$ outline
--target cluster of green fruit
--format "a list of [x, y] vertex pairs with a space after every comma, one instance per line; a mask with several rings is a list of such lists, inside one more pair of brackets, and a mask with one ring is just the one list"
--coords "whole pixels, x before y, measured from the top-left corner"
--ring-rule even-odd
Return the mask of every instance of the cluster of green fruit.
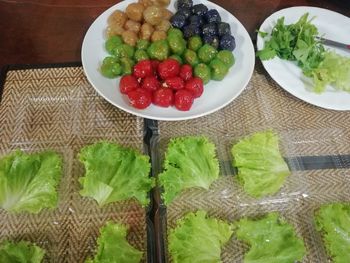
[[235, 61], [232, 52], [225, 50], [219, 51], [209, 44], [203, 44], [202, 39], [198, 36], [193, 36], [186, 41], [181, 30], [174, 28], [170, 28], [167, 33], [167, 38], [163, 40], [159, 40], [152, 43], [146, 40], [139, 39], [135, 47], [125, 44], [119, 36], [113, 36], [108, 39], [105, 44], [105, 48], [110, 55], [103, 60], [101, 68], [102, 75], [109, 78], [115, 78], [122, 75], [132, 74], [134, 63], [147, 59], [150, 59], [162, 61], [168, 58], [172, 58], [177, 60], [182, 64], [188, 64], [192, 66], [194, 70], [193, 75], [202, 78], [204, 84], [208, 83], [210, 79], [219, 81], [224, 78]]

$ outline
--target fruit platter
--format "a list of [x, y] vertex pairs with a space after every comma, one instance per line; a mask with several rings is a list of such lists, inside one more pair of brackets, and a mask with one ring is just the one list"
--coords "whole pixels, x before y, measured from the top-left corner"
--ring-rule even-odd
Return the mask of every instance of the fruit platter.
[[244, 89], [248, 83], [253, 71], [255, 59], [253, 46], [248, 33], [239, 21], [229, 12], [217, 5], [208, 1], [200, 2], [189, 0], [168, 1], [164, 0], [138, 0], [128, 0], [120, 3], [107, 10], [96, 19], [87, 32], [84, 39], [82, 49], [82, 60], [84, 71], [89, 81], [97, 92], [109, 102], [121, 109], [138, 116], [158, 120], [182, 120], [200, 117], [221, 109], [237, 97]]

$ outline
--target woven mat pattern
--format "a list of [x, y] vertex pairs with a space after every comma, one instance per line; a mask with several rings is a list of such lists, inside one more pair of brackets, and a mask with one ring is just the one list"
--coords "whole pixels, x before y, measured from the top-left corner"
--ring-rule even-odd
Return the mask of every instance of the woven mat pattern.
[[35, 152], [51, 149], [57, 151], [64, 159], [64, 169], [61, 182], [59, 186], [59, 204], [57, 209], [49, 211], [45, 210], [37, 215], [23, 214], [11, 214], [0, 209], [0, 241], [5, 239], [28, 240], [36, 243], [44, 248], [47, 252], [45, 262], [83, 262], [89, 256], [93, 256], [100, 227], [108, 221], [114, 221], [126, 224], [130, 227], [128, 238], [129, 242], [137, 248], [145, 252], [144, 261], [146, 261], [146, 212], [135, 200], [111, 204], [99, 209], [96, 202], [88, 198], [81, 197], [78, 192], [80, 188], [78, 178], [84, 174], [84, 167], [76, 158], [77, 154], [82, 147], [100, 140], [109, 140], [143, 151], [143, 119], [131, 115], [122, 111], [111, 105], [95, 93], [85, 77], [81, 67], [67, 67], [8, 71], [3, 96], [0, 107], [0, 156], [19, 148], [27, 152]]
[[[277, 85], [258, 64], [250, 82], [242, 94], [230, 104], [223, 109], [210, 115], [198, 119], [176, 122], [159, 122], [158, 146], [159, 144], [158, 159], [163, 160], [167, 145], [170, 139], [174, 137], [190, 135], [206, 135], [216, 146], [221, 168], [221, 177], [213, 183], [209, 191], [198, 189], [190, 189], [185, 191], [167, 207], [165, 223], [163, 227], [167, 229], [174, 227], [177, 220], [190, 211], [204, 209], [211, 215], [232, 222], [244, 216], [259, 217], [271, 211], [278, 211], [289, 222], [294, 226], [299, 236], [303, 238], [307, 249], [307, 255], [302, 262], [327, 262], [327, 258], [320, 235], [315, 229], [313, 221], [313, 213], [321, 204], [326, 203], [340, 201], [350, 202], [350, 169], [341, 169], [300, 171], [300, 164], [296, 163], [291, 168], [291, 174], [280, 191], [276, 194], [259, 200], [249, 197], [237, 183], [231, 164], [232, 160], [230, 152], [232, 145], [244, 136], [263, 130], [272, 129], [279, 134], [281, 141], [280, 145], [282, 154], [286, 157], [332, 155], [334, 162], [345, 162], [340, 155], [350, 153], [350, 121], [348, 112], [339, 112], [322, 109], [303, 102], [286, 92]], [[222, 251], [222, 262], [241, 262], [248, 247], [233, 237]], [[167, 258], [171, 263], [171, 258], [167, 254]]]

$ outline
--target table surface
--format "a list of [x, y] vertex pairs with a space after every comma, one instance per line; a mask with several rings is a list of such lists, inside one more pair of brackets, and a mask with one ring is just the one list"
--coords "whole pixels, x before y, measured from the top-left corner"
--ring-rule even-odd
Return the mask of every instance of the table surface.
[[[38, 64], [80, 61], [80, 54], [82, 41], [85, 34], [91, 23], [105, 10], [120, 1], [106, 0], [101, 1], [89, 0], [0, 0], [0, 68], [9, 64]], [[350, 16], [350, 0], [256, 0], [212, 0], [228, 10], [241, 21], [250, 34], [253, 40], [256, 36], [255, 30], [257, 29], [267, 16], [280, 9], [292, 6], [316, 6], [336, 11], [345, 15]]]

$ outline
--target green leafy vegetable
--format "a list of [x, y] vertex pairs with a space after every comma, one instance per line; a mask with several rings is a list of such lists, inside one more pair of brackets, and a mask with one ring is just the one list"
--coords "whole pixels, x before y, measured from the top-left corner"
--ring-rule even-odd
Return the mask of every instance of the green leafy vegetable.
[[42, 262], [45, 252], [43, 249], [29, 242], [25, 241], [21, 241], [17, 243], [12, 242], [8, 241], [4, 241], [4, 242], [0, 244], [0, 262], [7, 263], [38, 263]]
[[233, 158], [233, 166], [238, 167], [238, 181], [242, 184], [245, 191], [252, 196], [257, 198], [276, 193], [280, 189], [286, 178], [290, 173], [289, 169], [282, 156], [279, 150], [278, 136], [273, 131], [266, 131], [262, 132], [258, 132], [241, 140], [232, 147], [231, 151]]
[[271, 213], [261, 219], [257, 220], [253, 220], [245, 218], [236, 223], [237, 230], [236, 234], [238, 239], [246, 242], [250, 245], [250, 250], [246, 254], [244, 258], [244, 263], [266, 263], [276, 262], [281, 263], [293, 263], [302, 260], [306, 252], [303, 240], [298, 237], [297, 236], [292, 226], [279, 217], [277, 213]]
[[149, 157], [141, 154], [132, 149], [122, 147], [120, 145], [107, 142], [100, 142], [87, 146], [81, 149], [79, 156], [80, 161], [84, 164], [86, 172], [85, 176], [80, 178], [79, 181], [83, 188], [80, 192], [81, 196], [86, 196], [94, 198], [100, 206], [113, 202], [125, 200], [135, 197], [141, 204], [145, 206], [149, 204], [149, 199], [146, 195], [154, 185], [154, 179], [149, 177], [150, 168]]
[[333, 203], [335, 204], [331, 204], [323, 205], [316, 214], [316, 220], [315, 218], [317, 229], [323, 234], [323, 238], [328, 252], [332, 257], [334, 263], [348, 263], [350, 258], [350, 204]]
[[159, 182], [164, 188], [164, 192], [162, 196], [166, 205], [167, 205], [183, 190], [188, 188], [197, 187], [208, 189], [212, 182], [218, 178], [219, 174], [219, 164], [215, 154], [215, 145], [209, 142], [207, 138], [203, 137], [194, 137], [191, 136], [187, 137], [181, 137], [173, 139], [169, 143], [165, 158], [164, 165], [165, 171], [159, 175]]
[[116, 224], [111, 222], [107, 222], [105, 226], [100, 229], [100, 236], [97, 241], [98, 248], [94, 259], [87, 259], [85, 263], [136, 263], [140, 261], [144, 253], [130, 245], [126, 239], [127, 233], [127, 227], [121, 224]]
[[321, 93], [325, 91], [327, 85], [332, 85], [335, 89], [350, 92], [350, 58], [339, 55], [334, 52], [327, 51], [324, 56], [324, 60], [319, 64], [319, 66], [310, 72], [309, 75], [312, 76], [314, 83], [313, 91], [317, 93]]
[[169, 251], [174, 263], [199, 263], [208, 262], [216, 263], [221, 262], [220, 256], [221, 254], [221, 249], [225, 243], [229, 240], [233, 232], [229, 224], [223, 221], [213, 218], [208, 218], [205, 211], [198, 211], [195, 213], [190, 213], [178, 221], [176, 228], [170, 230], [168, 242], [169, 242]]
[[54, 208], [57, 206], [58, 196], [56, 189], [60, 179], [62, 171], [62, 161], [59, 155], [53, 152], [46, 152], [31, 154], [27, 154], [19, 150], [18, 150], [0, 159], [0, 207], [11, 212], [21, 212], [26, 211], [32, 213], [38, 213], [44, 208]]

